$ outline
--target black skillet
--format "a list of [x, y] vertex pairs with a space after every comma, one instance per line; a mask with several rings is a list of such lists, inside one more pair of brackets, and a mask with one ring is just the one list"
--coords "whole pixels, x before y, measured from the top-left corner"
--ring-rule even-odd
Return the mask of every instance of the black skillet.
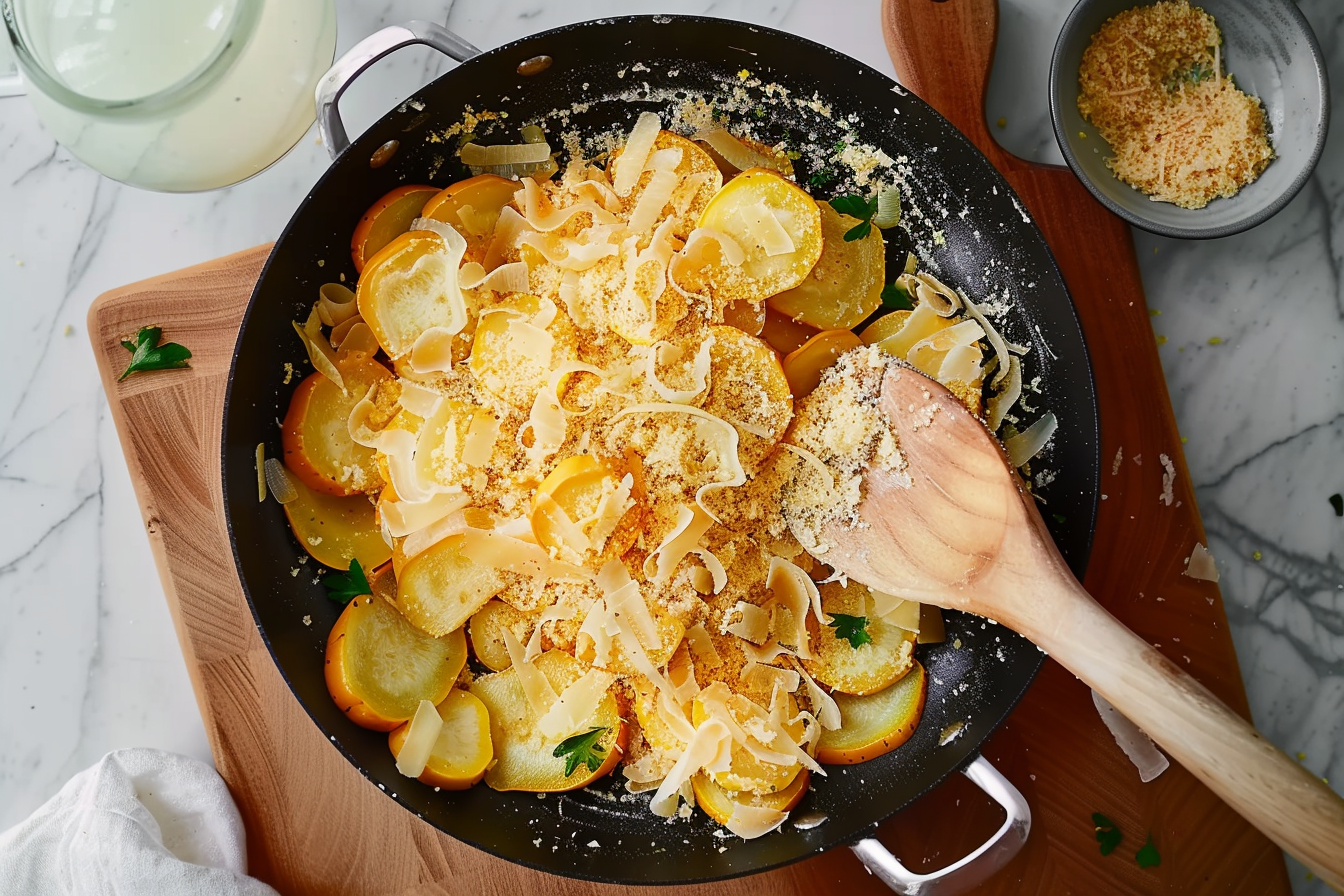
[[[805, 830], [792, 824], [752, 842], [724, 836], [703, 814], [670, 825], [649, 813], [646, 798], [625, 798], [619, 774], [590, 789], [556, 796], [495, 792], [482, 785], [461, 793], [439, 792], [397, 774], [385, 735], [357, 728], [343, 716], [326, 692], [322, 659], [326, 636], [340, 611], [308, 577], [291, 577], [299, 547], [277, 503], [255, 501], [254, 449], [259, 441], [279, 457], [279, 420], [298, 381], [280, 386], [282, 363], [305, 361], [290, 322], [306, 314], [323, 282], [356, 279], [347, 247], [357, 219], [374, 200], [401, 183], [449, 184], [465, 175], [448, 144], [425, 138], [460, 121], [465, 108], [509, 112], [501, 127], [477, 129], [483, 142], [517, 142], [517, 128], [561, 109], [572, 113], [564, 126], [588, 135], [629, 127], [640, 110], [666, 111], [661, 88], [719, 97], [742, 83], [741, 71], [830, 107], [831, 118], [801, 108], [764, 105], [743, 119], [769, 138], [831, 147], [849, 120], [855, 137], [910, 165], [903, 204], [926, 213], [923, 222], [907, 210], [902, 229], [886, 232], [893, 256], [918, 243], [946, 280], [982, 300], [993, 295], [1013, 305], [1000, 322], [1007, 339], [1031, 347], [1024, 359], [1025, 380], [1040, 377], [1029, 403], [1057, 414], [1060, 426], [1042, 466], [1056, 476], [1043, 490], [1056, 521], [1051, 531], [1076, 576], [1082, 578], [1091, 541], [1098, 486], [1098, 428], [1090, 365], [1072, 303], [1043, 239], [993, 166], [945, 119], [880, 73], [846, 56], [794, 35], [729, 21], [683, 16], [637, 16], [582, 23], [531, 36], [468, 59], [377, 122], [334, 161], [282, 233], [254, 291], [237, 344], [225, 408], [222, 463], [227, 515], [238, 571], [259, 629], [287, 682], [320, 729], [359, 771], [411, 811], [446, 833], [503, 858], [560, 875], [631, 884], [704, 881], [763, 871], [841, 844], [855, 845], [871, 864], [874, 826], [968, 764], [983, 787], [987, 772], [976, 751], [1020, 699], [1044, 659], [1031, 642], [976, 617], [947, 613], [947, 642], [918, 648], [930, 680], [925, 714], [914, 736], [898, 750], [859, 766], [835, 767], [815, 784], [793, 817], [827, 820]], [[335, 152], [345, 141], [333, 103], [346, 82], [376, 57], [407, 42], [431, 42], [460, 59], [474, 49], [434, 25], [415, 23], [375, 35], [337, 63], [326, 83], [325, 133]], [[537, 74], [520, 75], [519, 65], [541, 55], [554, 61]], [[395, 139], [400, 147], [384, 165], [370, 165], [376, 150]], [[956, 738], [940, 746], [940, 735], [957, 721], [965, 724]], [[1019, 817], [1007, 835], [1019, 845], [1028, 824]], [[823, 172], [809, 169], [806, 156], [798, 162], [801, 181]], [[838, 182], [813, 191], [823, 197], [845, 186]]]

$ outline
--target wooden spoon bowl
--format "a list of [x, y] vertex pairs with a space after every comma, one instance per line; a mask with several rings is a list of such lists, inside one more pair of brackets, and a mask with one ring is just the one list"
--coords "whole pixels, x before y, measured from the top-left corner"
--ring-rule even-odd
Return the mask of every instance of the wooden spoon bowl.
[[1110, 702], [1251, 823], [1336, 888], [1344, 887], [1344, 800], [1218, 700], [1211, 692], [1115, 619], [1081, 587], [1058, 552], [1031, 498], [993, 435], [948, 390], [912, 368], [893, 365], [884, 376], [880, 400], [907, 464], [902, 470], [868, 472], [858, 527], [831, 526], [822, 534], [830, 547], [822, 559], [853, 579], [897, 596], [988, 617], [1026, 636]]

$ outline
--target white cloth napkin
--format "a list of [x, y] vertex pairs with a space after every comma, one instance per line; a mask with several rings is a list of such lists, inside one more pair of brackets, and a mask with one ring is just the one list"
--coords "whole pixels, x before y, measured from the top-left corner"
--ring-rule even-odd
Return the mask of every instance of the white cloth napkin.
[[246, 874], [245, 838], [241, 817], [222, 779], [211, 766], [188, 757], [151, 749], [127, 749], [113, 752], [69, 781], [62, 790], [27, 819], [0, 835], [0, 893], [32, 896], [179, 896], [198, 893], [213, 896], [277, 896], [272, 888]]

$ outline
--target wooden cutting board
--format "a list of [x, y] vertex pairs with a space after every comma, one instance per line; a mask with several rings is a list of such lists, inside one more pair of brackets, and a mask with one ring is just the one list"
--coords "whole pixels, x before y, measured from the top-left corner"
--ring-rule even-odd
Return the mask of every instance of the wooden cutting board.
[[[219, 484], [219, 445], [228, 367], [243, 311], [269, 248], [265, 246], [106, 293], [89, 310], [90, 335], [217, 767], [236, 798], [246, 823], [251, 871], [285, 894], [607, 893], [640, 891], [557, 878], [505, 862], [454, 841], [400, 808], [355, 771], [314, 726], [287, 687], [256, 631], [232, 565]], [[1087, 586], [1110, 610], [1244, 714], [1247, 704], [1217, 587], [1181, 576], [1182, 561], [1203, 534], [1158, 359], [1128, 228], [1096, 204], [1067, 171], [1026, 164], [997, 148], [984, 126], [982, 100], [997, 23], [991, 0], [887, 0], [882, 15], [901, 79], [965, 131], [1009, 178], [1046, 234], [1072, 291], [1092, 354], [1103, 432], [1102, 501]], [[1235, 893], [1284, 896], [1290, 891], [1281, 853], [1178, 766], [1145, 786], [1101, 723], [1085, 687], [1049, 661], [1023, 701], [985, 747], [985, 755], [1024, 792], [1034, 814], [1029, 844], [1002, 872], [975, 892], [987, 894], [1078, 894]], [[997, 808], [956, 775], [876, 832], [911, 869], [928, 871], [956, 861], [1001, 823]], [[689, 889], [704, 894], [888, 893], [847, 850], [837, 849], [777, 872]], [[192, 368], [116, 379], [129, 357], [119, 340], [150, 323], [193, 350]], [[1089, 816], [1099, 810], [1118, 823], [1125, 841], [1109, 858], [1100, 856]], [[1163, 452], [1176, 464], [1175, 505], [1160, 505]], [[1151, 831], [1163, 864], [1140, 870], [1132, 857]], [[1122, 447], [1125, 459], [1113, 475], [1110, 461]]]

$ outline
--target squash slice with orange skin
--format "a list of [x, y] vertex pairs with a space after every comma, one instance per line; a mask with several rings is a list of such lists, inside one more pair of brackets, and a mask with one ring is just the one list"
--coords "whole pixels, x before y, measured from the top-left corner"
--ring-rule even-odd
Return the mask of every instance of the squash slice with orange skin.
[[798, 286], [804, 281], [822, 254], [823, 240], [820, 212], [815, 201], [802, 189], [775, 171], [764, 168], [751, 168], [728, 181], [707, 205], [698, 222], [699, 227], [709, 228], [732, 237], [746, 254], [741, 266], [702, 271], [699, 279], [714, 283], [718, 294], [734, 300], [762, 301], [770, 296]]
[[907, 674], [894, 684], [874, 694], [859, 696], [838, 693], [832, 694], [840, 710], [842, 725], [837, 729], [823, 731], [817, 748], [816, 759], [823, 764], [854, 764], [878, 757], [900, 746], [914, 733], [923, 711], [926, 693], [926, 672], [916, 660]]
[[[470, 684], [470, 692], [481, 700], [489, 712], [496, 761], [485, 773], [486, 784], [497, 791], [520, 790], [536, 792], [556, 792], [578, 789], [611, 772], [623, 755], [629, 733], [613, 691], [609, 690], [594, 712], [575, 733], [581, 733], [597, 727], [606, 729], [597, 743], [603, 760], [596, 771], [581, 763], [569, 777], [565, 776], [565, 758], [554, 756], [554, 751], [565, 738], [550, 739], [543, 735], [514, 668], [505, 671], [478, 677]], [[549, 650], [534, 662], [558, 695], [584, 674], [585, 666], [560, 650]]]
[[829, 614], [837, 613], [866, 618], [865, 631], [870, 640], [855, 648], [849, 640], [839, 637], [835, 628], [819, 625], [814, 615], [810, 615], [807, 622], [814, 658], [801, 661], [809, 674], [823, 685], [840, 693], [859, 695], [876, 693], [891, 685], [907, 673], [914, 663], [913, 654], [917, 633], [908, 631], [877, 617], [869, 588], [851, 580], [845, 585], [833, 581], [819, 586], [823, 610]]
[[504, 582], [496, 570], [479, 564], [467, 557], [461, 550], [464, 537], [460, 534], [447, 537], [407, 561], [398, 576], [396, 605], [410, 622], [428, 635], [438, 637], [460, 629], [476, 611], [504, 588]]
[[764, 321], [759, 335], [777, 352], [782, 356], [786, 356], [800, 347], [819, 332], [816, 328], [794, 320], [770, 308], [767, 303]]
[[612, 527], [610, 520], [600, 520], [584, 528], [584, 536], [589, 537], [601, 534], [603, 539], [601, 547], [594, 540], [585, 551], [568, 543], [564, 537], [563, 522], [557, 518], [560, 511], [576, 526], [596, 515], [602, 501], [615, 502], [622, 487], [623, 472], [593, 455], [583, 454], [563, 459], [536, 489], [530, 519], [534, 536], [540, 545], [585, 561], [597, 562], [594, 558], [613, 558], [623, 556], [640, 535], [643, 512], [631, 487], [627, 501], [631, 503]]
[[505, 643], [504, 630], [509, 630], [520, 643], [526, 643], [536, 623], [537, 613], [525, 613], [498, 599], [491, 599], [471, 616], [468, 629], [472, 650], [477, 659], [491, 671], [499, 672], [509, 668], [513, 664]]
[[808, 791], [810, 772], [804, 768], [785, 789], [772, 793], [736, 792], [723, 789], [709, 776], [703, 773], [695, 774], [691, 780], [697, 804], [708, 815], [719, 824], [726, 825], [732, 815], [735, 803], [755, 808], [766, 808], [787, 812], [796, 807]]
[[823, 372], [834, 364], [840, 355], [863, 344], [860, 338], [850, 330], [836, 329], [819, 332], [800, 347], [784, 357], [782, 364], [784, 372], [795, 398], [802, 398], [810, 394], [818, 385]]
[[[786, 790], [805, 769], [798, 763], [782, 765], [759, 759], [740, 744], [735, 742], [731, 745], [729, 769], [710, 773], [712, 781], [727, 791], [744, 791], [770, 794]], [[766, 718], [768, 714], [762, 707], [741, 694], [733, 694], [726, 702], [737, 725], [750, 726], [753, 715], [758, 721]], [[698, 694], [692, 704], [692, 724], [698, 728], [709, 716]], [[797, 743], [802, 739], [802, 721], [793, 726], [785, 725], [785, 731]], [[790, 696], [789, 717], [797, 716]]]
[[307, 553], [325, 566], [343, 570], [349, 569], [351, 558], [358, 559], [363, 569], [373, 569], [391, 558], [392, 551], [383, 538], [375, 517], [375, 506], [365, 495], [359, 494], [346, 497], [338, 497], [311, 489], [304, 482], [293, 477], [292, 482], [298, 497], [282, 506], [294, 535]]
[[412, 718], [422, 699], [436, 704], [444, 699], [466, 662], [466, 635], [459, 630], [443, 638], [431, 638], [413, 626], [384, 599], [367, 594], [351, 600], [329, 633], [324, 671], [328, 689], [340, 709], [356, 724], [373, 730], [390, 731]]
[[434, 187], [425, 185], [407, 185], [392, 190], [374, 203], [362, 216], [352, 235], [351, 248], [352, 258], [357, 273], [362, 271], [367, 261], [394, 239], [408, 230], [415, 219], [420, 216], [427, 202], [439, 192]]
[[[423, 783], [447, 790], [465, 790], [480, 781], [493, 758], [489, 716], [484, 704], [466, 690], [453, 689], [436, 708], [444, 723], [423, 771], [417, 778]], [[389, 736], [389, 745], [394, 757], [399, 756], [410, 727], [409, 722], [392, 731]]]
[[821, 330], [848, 330], [857, 326], [880, 306], [885, 277], [885, 250], [880, 228], [872, 227], [866, 237], [851, 241], [844, 240], [844, 234], [862, 222], [837, 212], [827, 203], [818, 201], [824, 244], [822, 254], [806, 278], [798, 286], [767, 299], [768, 306], [786, 317]]
[[452, 184], [433, 196], [424, 206], [422, 216], [447, 223], [459, 231], [468, 240], [468, 260], [482, 261], [485, 247], [503, 208], [512, 201], [516, 192], [523, 188], [519, 182], [491, 174], [481, 174]]
[[345, 392], [321, 373], [313, 373], [303, 380], [292, 396], [282, 427], [282, 443], [285, 464], [291, 473], [311, 489], [331, 495], [344, 496], [378, 489], [382, 485], [373, 450], [355, 443], [349, 436], [348, 419], [356, 404], [364, 398], [372, 385], [390, 385], [394, 377], [389, 370], [363, 353], [351, 353], [338, 357], [337, 363], [345, 385]]

